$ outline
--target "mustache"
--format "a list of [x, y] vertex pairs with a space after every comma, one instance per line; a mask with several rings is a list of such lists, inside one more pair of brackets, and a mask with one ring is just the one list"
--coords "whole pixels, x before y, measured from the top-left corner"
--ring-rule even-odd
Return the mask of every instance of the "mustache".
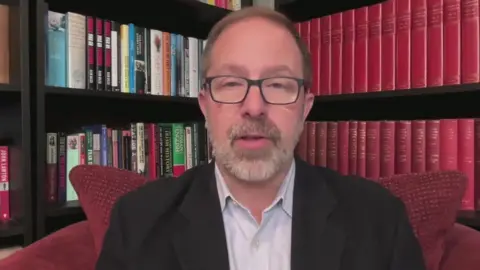
[[228, 130], [229, 140], [233, 141], [242, 137], [250, 135], [256, 135], [264, 137], [273, 141], [274, 142], [278, 142], [281, 138], [281, 133], [279, 129], [273, 122], [266, 118], [251, 118], [246, 120], [242, 123], [234, 125]]

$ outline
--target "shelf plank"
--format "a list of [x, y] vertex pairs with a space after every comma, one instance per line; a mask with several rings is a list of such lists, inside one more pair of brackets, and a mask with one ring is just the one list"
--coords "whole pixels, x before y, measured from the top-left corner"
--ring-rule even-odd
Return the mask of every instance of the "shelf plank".
[[20, 222], [13, 220], [5, 222], [0, 222], [0, 238], [12, 237], [15, 236], [22, 235], [23, 233], [23, 227]]
[[83, 214], [83, 211], [80, 205], [79, 201], [69, 201], [62, 205], [54, 205], [50, 206], [47, 212], [47, 216], [50, 217], [58, 217], [72, 215], [76, 215]]
[[[151, 1], [145, 0], [137, 0], [133, 6], [130, 2], [109, 0], [103, 1], [100, 6], [96, 0], [70, 1], [58, 0], [47, 0], [48, 5], [50, 10], [61, 12], [74, 12], [90, 16], [116, 21], [122, 23], [132, 23], [139, 26], [183, 35], [202, 39], [206, 39], [208, 33], [215, 23], [231, 12], [231, 11], [194, 0], [169, 0], [158, 3], [160, 8], [144, 8], [151, 5]], [[113, 13], [111, 6], [116, 7]]]
[[480, 98], [480, 84], [476, 83], [475, 84], [453, 85], [448, 86], [403, 90], [348, 94], [324, 96], [319, 96], [315, 98], [315, 104], [309, 116], [309, 120], [320, 121], [337, 120], [402, 120], [425, 119], [474, 117], [480, 116], [480, 111], [477, 109]]
[[[116, 92], [97, 91], [93, 91], [81, 89], [74, 89], [50, 87], [45, 87], [45, 93], [46, 123], [47, 130], [58, 131], [86, 125], [92, 125], [101, 123], [111, 125], [122, 125], [134, 122], [145, 122], [150, 123], [173, 122], [203, 121], [203, 116], [201, 112], [196, 98], [163, 96], [132, 94]], [[180, 108], [183, 113], [178, 113]]]
[[332, 2], [328, 2], [326, 1], [320, 2], [317, 0], [277, 0], [279, 3], [276, 9], [284, 14], [292, 20], [296, 22], [300, 22], [344, 11], [380, 3], [386, 0], [359, 0], [355, 1], [339, 0]]
[[16, 85], [8, 84], [0, 84], [0, 93], [20, 93], [20, 87]]

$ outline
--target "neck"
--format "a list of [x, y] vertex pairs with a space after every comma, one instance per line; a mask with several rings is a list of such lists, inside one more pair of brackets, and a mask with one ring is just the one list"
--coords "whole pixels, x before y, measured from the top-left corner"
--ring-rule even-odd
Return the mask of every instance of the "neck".
[[266, 208], [270, 206], [277, 196], [278, 192], [288, 173], [292, 164], [293, 159], [282, 166], [277, 174], [270, 178], [260, 182], [251, 182], [238, 179], [231, 174], [222, 165], [218, 165], [219, 170], [223, 178], [225, 183], [233, 197], [241, 204], [252, 212], [254, 213], [263, 212]]

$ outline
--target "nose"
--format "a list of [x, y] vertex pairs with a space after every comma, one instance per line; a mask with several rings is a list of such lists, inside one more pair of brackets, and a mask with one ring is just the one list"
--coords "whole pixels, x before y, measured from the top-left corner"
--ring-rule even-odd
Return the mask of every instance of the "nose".
[[257, 86], [251, 86], [251, 87], [245, 98], [244, 102], [242, 104], [241, 108], [242, 116], [257, 117], [265, 115], [266, 111], [266, 108], [268, 104], [266, 104], [263, 98], [259, 87]]

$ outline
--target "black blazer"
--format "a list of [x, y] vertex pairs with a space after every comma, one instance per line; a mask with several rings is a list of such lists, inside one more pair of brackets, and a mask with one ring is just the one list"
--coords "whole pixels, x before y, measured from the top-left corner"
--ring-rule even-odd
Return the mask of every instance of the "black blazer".
[[[328, 169], [312, 166], [296, 158], [292, 229], [291, 270], [421, 270], [425, 269], [421, 250], [411, 228], [402, 202], [376, 183], [356, 177], [346, 177]], [[211, 163], [189, 170], [177, 179], [161, 179], [150, 183], [124, 196], [117, 202], [112, 211], [111, 223], [105, 237], [103, 247], [97, 265], [96, 270], [228, 270], [229, 266], [226, 240], [214, 173], [214, 165]]]

